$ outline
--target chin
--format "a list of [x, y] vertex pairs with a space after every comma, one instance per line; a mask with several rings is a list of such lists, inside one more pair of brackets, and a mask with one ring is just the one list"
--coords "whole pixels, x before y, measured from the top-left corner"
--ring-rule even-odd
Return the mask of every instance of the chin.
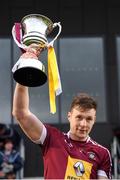
[[87, 135], [78, 135], [77, 137], [80, 139], [86, 139]]

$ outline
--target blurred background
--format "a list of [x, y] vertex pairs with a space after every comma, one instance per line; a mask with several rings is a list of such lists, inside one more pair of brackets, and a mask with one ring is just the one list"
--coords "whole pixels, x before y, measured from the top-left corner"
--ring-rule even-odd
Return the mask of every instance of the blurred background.
[[[11, 70], [16, 61], [20, 58], [21, 52], [13, 40], [11, 32], [14, 23], [21, 22], [23, 17], [29, 14], [41, 14], [46, 16], [54, 22], [61, 22], [62, 27], [62, 31], [59, 37], [55, 42], [55, 48], [61, 79], [63, 92], [57, 99], [57, 111], [55, 115], [50, 114], [48, 88], [48, 83], [40, 87], [34, 88], [30, 88], [30, 105], [31, 111], [35, 113], [43, 122], [53, 124], [51, 125], [58, 127], [62, 131], [67, 132], [69, 128], [67, 120], [67, 112], [69, 109], [69, 105], [74, 95], [80, 92], [85, 92], [95, 97], [98, 103], [97, 121], [91, 134], [91, 137], [106, 147], [111, 151], [113, 162], [113, 174], [116, 179], [119, 175], [120, 153], [119, 141], [120, 137], [120, 57], [120, 0], [114, 0], [54, 0], [50, 1], [46, 0], [45, 1], [37, 0], [3, 0], [0, 9], [0, 87], [0, 123], [8, 125], [18, 133], [22, 142], [22, 144], [20, 139], [20, 150], [24, 159], [24, 168], [22, 174], [24, 178], [41, 177], [43, 176], [43, 163], [41, 153], [38, 146], [32, 143], [23, 133], [13, 118], [11, 113], [12, 109], [12, 102], [15, 83]], [[45, 51], [41, 54], [40, 59], [46, 67], [46, 73], [47, 71], [47, 51]], [[48, 40], [51, 41], [57, 33], [57, 29], [48, 36]]]

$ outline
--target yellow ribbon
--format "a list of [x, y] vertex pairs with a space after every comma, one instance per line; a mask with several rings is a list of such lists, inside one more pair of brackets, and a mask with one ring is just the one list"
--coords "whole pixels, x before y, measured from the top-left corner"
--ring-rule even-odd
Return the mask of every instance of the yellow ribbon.
[[56, 95], [59, 95], [62, 91], [61, 87], [61, 83], [59, 74], [58, 67], [56, 59], [56, 55], [55, 52], [54, 47], [50, 46], [49, 48], [48, 46], [48, 72], [49, 86], [49, 90], [50, 106], [50, 112], [54, 114], [56, 111]]

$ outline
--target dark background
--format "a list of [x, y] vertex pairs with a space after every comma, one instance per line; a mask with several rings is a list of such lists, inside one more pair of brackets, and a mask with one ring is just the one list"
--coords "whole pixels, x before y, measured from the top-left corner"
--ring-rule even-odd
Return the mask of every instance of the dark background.
[[[118, 0], [63, 0], [41, 1], [39, 0], [5, 0], [1, 1], [0, 12], [0, 37], [7, 38], [11, 37], [11, 29], [13, 25], [13, 22], [17, 22], [21, 21], [22, 17], [28, 14], [32, 13], [36, 13], [45, 15], [49, 17], [54, 21], [62, 22], [62, 32], [60, 36], [63, 37], [102, 36], [104, 37], [104, 48], [105, 60], [104, 64], [105, 68], [106, 97], [106, 105], [107, 121], [102, 123], [96, 123], [93, 131], [91, 135], [95, 140], [104, 145], [110, 149], [110, 145], [112, 140], [114, 128], [118, 127], [119, 129], [120, 123], [120, 117], [119, 98], [120, 92], [119, 94], [118, 68], [116, 50], [116, 42], [115, 40], [116, 36], [119, 36], [120, 30], [120, 1]], [[40, 151], [38, 146], [34, 144], [25, 136], [17, 125], [15, 126], [20, 134], [24, 139], [25, 145], [25, 160], [24, 177], [37, 177], [43, 175], [43, 170], [42, 159]], [[69, 129], [68, 124], [59, 123], [54, 125], [65, 132]]]

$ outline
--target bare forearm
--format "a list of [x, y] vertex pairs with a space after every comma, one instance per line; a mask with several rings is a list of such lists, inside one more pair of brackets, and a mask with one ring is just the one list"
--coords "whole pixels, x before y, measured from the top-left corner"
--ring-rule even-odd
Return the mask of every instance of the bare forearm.
[[29, 100], [28, 87], [25, 87], [19, 84], [16, 84], [15, 91], [14, 90], [13, 107], [13, 115], [18, 122], [21, 127], [25, 133], [30, 139], [34, 140], [34, 141], [39, 139], [40, 138], [43, 127], [43, 125], [41, 121], [32, 113], [30, 112], [29, 107]]
[[13, 102], [13, 114], [15, 114], [19, 112], [20, 113], [22, 113], [22, 111], [27, 112], [29, 109], [29, 100], [28, 91], [28, 87], [23, 86], [17, 83], [15, 88]]

